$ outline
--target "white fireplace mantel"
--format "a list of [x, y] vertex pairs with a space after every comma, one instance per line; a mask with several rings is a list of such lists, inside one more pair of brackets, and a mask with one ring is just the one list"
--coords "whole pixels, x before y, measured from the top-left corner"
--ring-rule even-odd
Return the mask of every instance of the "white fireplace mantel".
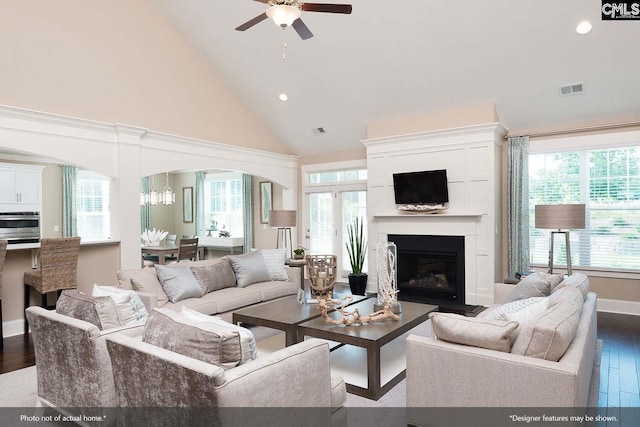
[[[465, 303], [487, 305], [493, 304], [493, 285], [502, 273], [501, 228], [501, 170], [502, 142], [506, 131], [498, 122], [474, 126], [362, 141], [367, 150], [368, 188], [367, 199], [367, 209], [369, 228], [368, 235], [370, 244], [386, 241], [389, 234], [457, 235], [465, 237]], [[399, 212], [396, 208], [393, 186], [393, 173], [422, 171], [446, 168], [449, 194], [449, 210], [434, 214]], [[368, 291], [376, 292], [376, 274], [370, 274]], [[375, 266], [375, 253], [369, 251], [369, 266]]]

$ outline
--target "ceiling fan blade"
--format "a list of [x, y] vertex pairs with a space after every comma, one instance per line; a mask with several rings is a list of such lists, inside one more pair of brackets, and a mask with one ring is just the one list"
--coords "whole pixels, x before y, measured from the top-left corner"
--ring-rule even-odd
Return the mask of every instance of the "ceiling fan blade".
[[303, 11], [314, 12], [336, 13], [347, 14], [351, 14], [352, 10], [352, 5], [348, 4], [331, 4], [309, 3], [305, 3], [301, 5]]
[[244, 31], [259, 23], [264, 20], [268, 17], [266, 14], [267, 13], [263, 13], [241, 25], [234, 30], [239, 31]]
[[295, 30], [301, 38], [301, 39], [306, 40], [314, 36], [313, 35], [313, 34], [300, 18], [299, 18], [294, 21], [292, 25]]

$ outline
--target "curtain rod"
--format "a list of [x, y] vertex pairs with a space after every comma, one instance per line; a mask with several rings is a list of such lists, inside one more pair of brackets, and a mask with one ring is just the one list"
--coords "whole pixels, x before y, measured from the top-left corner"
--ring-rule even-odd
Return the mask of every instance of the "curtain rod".
[[515, 135], [507, 133], [504, 138], [507, 139], [511, 137], [527, 136], [532, 137], [536, 137], [551, 136], [567, 134], [571, 133], [590, 132], [588, 131], [607, 130], [627, 127], [636, 126], [640, 126], [640, 120], [635, 122], [631, 122], [612, 124], [579, 128], [552, 131], [538, 132], [534, 132], [527, 134], [523, 134]]

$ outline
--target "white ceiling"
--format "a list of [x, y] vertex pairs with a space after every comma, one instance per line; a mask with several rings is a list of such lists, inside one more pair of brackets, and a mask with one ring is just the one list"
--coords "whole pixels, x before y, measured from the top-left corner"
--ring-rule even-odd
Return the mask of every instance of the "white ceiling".
[[[302, 19], [316, 36], [303, 42], [291, 27], [284, 32], [268, 19], [242, 33], [233, 29], [264, 11], [267, 5], [251, 0], [148, 0], [188, 41], [205, 55], [233, 89], [295, 154], [302, 155], [348, 150], [361, 147], [360, 141], [366, 137], [366, 124], [377, 120], [443, 111], [477, 104], [494, 103], [502, 123], [509, 129], [533, 129], [585, 121], [640, 116], [640, 22], [601, 21], [601, 2], [596, 0], [403, 0], [331, 0], [325, 2], [353, 4], [353, 13], [349, 15], [303, 12]], [[584, 83], [585, 93], [560, 98], [558, 86], [577, 82]], [[581, 37], [574, 28], [584, 18], [594, 23], [592, 32]], [[314, 135], [310, 129], [323, 126], [327, 132], [324, 136]], [[277, 97], [283, 91], [289, 95], [289, 102], [281, 102]], [[288, 43], [286, 61], [281, 60], [284, 40]]]

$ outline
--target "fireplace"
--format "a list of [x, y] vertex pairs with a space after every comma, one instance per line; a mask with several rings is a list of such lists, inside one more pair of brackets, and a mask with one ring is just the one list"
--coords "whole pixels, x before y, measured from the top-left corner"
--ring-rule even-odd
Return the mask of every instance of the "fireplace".
[[465, 259], [464, 236], [422, 235], [395, 235], [389, 234], [388, 241], [394, 242], [397, 247], [398, 300], [439, 304], [465, 305]]

